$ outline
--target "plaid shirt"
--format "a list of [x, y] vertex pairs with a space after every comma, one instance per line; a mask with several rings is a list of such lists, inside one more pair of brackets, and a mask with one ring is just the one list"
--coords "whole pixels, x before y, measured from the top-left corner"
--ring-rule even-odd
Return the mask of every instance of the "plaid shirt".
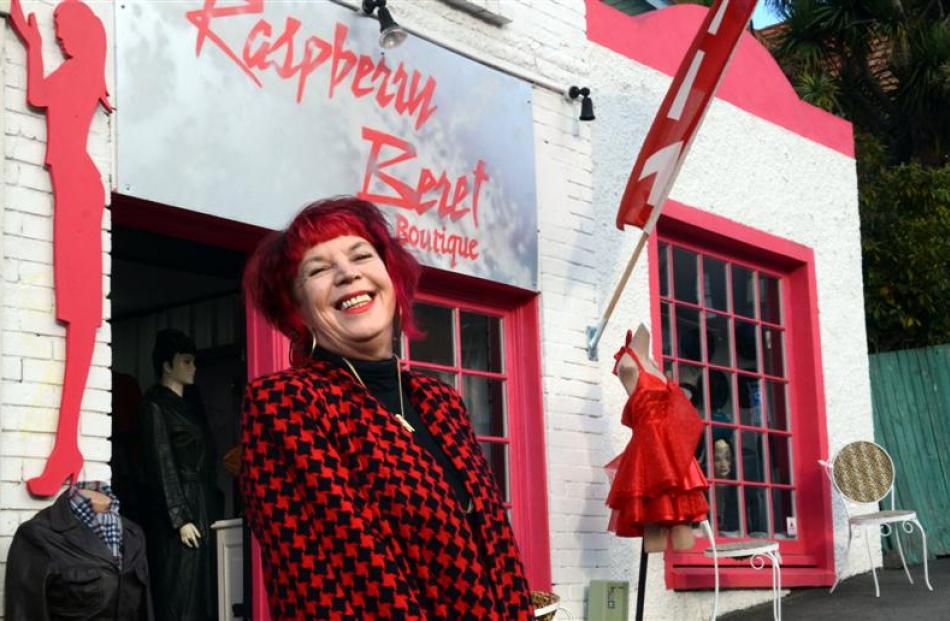
[[[80, 482], [70, 487], [67, 493], [70, 506], [77, 519], [83, 524], [91, 529], [105, 544], [111, 551], [116, 563], [121, 566], [122, 560], [122, 524], [119, 512], [120, 502], [113, 493], [110, 485], [103, 482]], [[101, 492], [112, 500], [108, 510], [98, 513], [93, 509], [92, 501], [79, 492], [84, 489]]]

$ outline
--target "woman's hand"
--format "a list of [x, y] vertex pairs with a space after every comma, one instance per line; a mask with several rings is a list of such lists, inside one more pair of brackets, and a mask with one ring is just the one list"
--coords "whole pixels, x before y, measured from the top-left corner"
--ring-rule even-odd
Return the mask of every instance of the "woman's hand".
[[187, 523], [180, 528], [179, 532], [182, 543], [187, 547], [197, 549], [199, 546], [201, 535], [196, 526], [192, 523]]
[[31, 13], [27, 19], [24, 15], [20, 0], [12, 0], [11, 4], [10, 15], [12, 26], [15, 31], [27, 47], [41, 46], [41, 38], [36, 19], [35, 14]]

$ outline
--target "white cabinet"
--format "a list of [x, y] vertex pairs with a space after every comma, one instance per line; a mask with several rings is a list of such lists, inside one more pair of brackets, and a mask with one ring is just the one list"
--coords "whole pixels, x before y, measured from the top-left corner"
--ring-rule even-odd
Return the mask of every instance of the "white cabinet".
[[216, 543], [219, 621], [230, 621], [241, 618], [234, 616], [234, 604], [240, 604], [244, 601], [243, 586], [244, 563], [243, 554], [243, 520], [239, 518], [216, 521], [211, 527], [215, 534]]

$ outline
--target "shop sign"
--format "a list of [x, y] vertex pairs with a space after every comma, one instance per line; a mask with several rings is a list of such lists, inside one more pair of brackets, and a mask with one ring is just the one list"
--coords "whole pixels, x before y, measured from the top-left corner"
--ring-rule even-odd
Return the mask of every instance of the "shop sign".
[[378, 45], [379, 23], [331, 2], [288, 2], [195, 0], [187, 2], [128, 1], [118, 5], [116, 22], [117, 110], [117, 189], [123, 194], [268, 228], [282, 228], [303, 204], [327, 196], [350, 193], [375, 203], [385, 211], [396, 234], [424, 264], [529, 289], [537, 289], [537, 218], [530, 86], [525, 83], [411, 35], [399, 48], [383, 51]]

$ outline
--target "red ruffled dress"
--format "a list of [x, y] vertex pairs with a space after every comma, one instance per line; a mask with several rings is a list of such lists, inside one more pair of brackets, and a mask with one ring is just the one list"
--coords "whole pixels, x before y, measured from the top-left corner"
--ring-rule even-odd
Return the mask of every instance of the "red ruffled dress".
[[697, 522], [707, 519], [708, 505], [704, 492], [710, 486], [694, 456], [703, 431], [703, 424], [689, 400], [678, 385], [670, 380], [665, 381], [646, 371], [636, 354], [625, 348], [617, 357], [626, 350], [631, 353], [639, 369], [636, 387], [629, 397], [622, 414], [622, 423], [633, 430], [633, 435], [625, 450], [605, 466], [611, 485], [606, 503], [612, 510], [608, 529], [623, 537], [641, 537], [646, 524], [669, 526]]

